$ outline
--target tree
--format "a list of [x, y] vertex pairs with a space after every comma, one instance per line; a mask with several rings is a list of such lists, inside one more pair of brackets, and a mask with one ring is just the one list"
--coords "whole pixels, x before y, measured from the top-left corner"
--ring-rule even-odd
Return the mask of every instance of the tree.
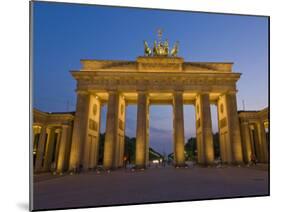
[[213, 140], [214, 150], [214, 154], [215, 158], [221, 157], [220, 156], [220, 147], [219, 138], [219, 134], [217, 131], [214, 135], [213, 133]]
[[184, 147], [186, 155], [187, 155], [188, 159], [195, 160], [197, 147], [196, 140], [196, 138], [194, 137], [190, 137], [192, 138], [189, 138], [187, 142], [186, 142]]
[[131, 138], [127, 136], [125, 136], [125, 141], [124, 154], [124, 156], [125, 154], [129, 161], [129, 163], [134, 163], [135, 161], [135, 156], [136, 142], [136, 138], [134, 137]]
[[[196, 144], [196, 138], [194, 137], [192, 137], [188, 139], [188, 140], [185, 144], [185, 151], [188, 156], [191, 160], [194, 160], [196, 156], [197, 145]], [[219, 138], [219, 134], [217, 131], [214, 135], [213, 133], [213, 138], [214, 154], [215, 158], [221, 157], [220, 156], [220, 147]]]
[[98, 158], [98, 164], [102, 164], [103, 162], [104, 147], [105, 137], [105, 133], [100, 133], [99, 139], [99, 143]]
[[[134, 137], [131, 138], [127, 136], [125, 136], [124, 153], [124, 157], [125, 155], [128, 159], [129, 163], [135, 163], [135, 159], [136, 143], [136, 138]], [[99, 139], [99, 148], [98, 163], [101, 165], [103, 162], [104, 151], [105, 133], [101, 133]], [[151, 148], [149, 148], [149, 158], [150, 160], [159, 159], [163, 159], [163, 155]]]

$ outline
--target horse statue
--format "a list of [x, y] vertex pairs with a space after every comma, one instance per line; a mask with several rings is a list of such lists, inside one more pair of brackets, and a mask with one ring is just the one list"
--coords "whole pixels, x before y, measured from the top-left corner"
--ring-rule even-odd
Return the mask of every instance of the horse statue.
[[173, 47], [170, 53], [170, 54], [172, 57], [176, 57], [178, 53], [179, 49], [178, 44], [179, 43], [177, 40]]
[[153, 52], [153, 56], [157, 56], [158, 54], [157, 46], [157, 42], [155, 41], [154, 40]]
[[147, 41], [144, 41], [144, 52], [145, 56], [151, 56], [152, 54], [152, 52], [148, 45]]
[[169, 52], [169, 44], [167, 38], [166, 41], [165, 40], [163, 47], [164, 45], [164, 56], [168, 56]]

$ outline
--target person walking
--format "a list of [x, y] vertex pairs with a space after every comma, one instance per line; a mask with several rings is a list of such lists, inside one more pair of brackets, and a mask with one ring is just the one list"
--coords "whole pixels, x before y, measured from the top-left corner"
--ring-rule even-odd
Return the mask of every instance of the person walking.
[[254, 154], [252, 152], [251, 157], [251, 163], [255, 165], [258, 164], [256, 162], [256, 158]]
[[123, 160], [125, 170], [127, 167], [127, 160], [128, 162], [127, 157], [125, 154]]

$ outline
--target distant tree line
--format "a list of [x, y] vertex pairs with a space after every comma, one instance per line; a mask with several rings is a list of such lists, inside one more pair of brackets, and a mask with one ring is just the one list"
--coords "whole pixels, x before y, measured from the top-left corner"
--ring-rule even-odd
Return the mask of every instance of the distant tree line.
[[[136, 138], [134, 137], [131, 138], [125, 135], [124, 157], [125, 155], [130, 163], [135, 163], [135, 158], [136, 142]], [[98, 160], [101, 165], [103, 161], [104, 147], [105, 137], [105, 133], [101, 133], [99, 139], [99, 160]], [[153, 160], [163, 158], [163, 155], [162, 155], [158, 152], [152, 148], [150, 146], [149, 151], [149, 160]]]
[[[197, 148], [196, 137], [192, 137], [188, 139], [188, 140], [185, 144], [185, 151], [187, 159], [194, 160], [196, 159], [197, 153]], [[220, 156], [220, 149], [219, 138], [219, 134], [218, 132], [214, 134], [213, 135], [213, 140], [214, 150], [214, 154], [215, 158], [221, 157]]]

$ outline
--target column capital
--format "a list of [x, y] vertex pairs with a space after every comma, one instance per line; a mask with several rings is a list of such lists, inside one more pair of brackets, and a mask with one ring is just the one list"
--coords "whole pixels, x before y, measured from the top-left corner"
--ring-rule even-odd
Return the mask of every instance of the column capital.
[[94, 98], [100, 101], [100, 97], [94, 92], [89, 92], [89, 95], [93, 96]]
[[173, 92], [174, 94], [178, 94], [183, 93], [183, 90], [174, 90]]
[[58, 127], [51, 125], [47, 125], [46, 128], [46, 130], [50, 130], [48, 131], [53, 130]]
[[41, 130], [42, 129], [42, 125], [34, 124], [36, 125], [32, 125], [32, 129], [40, 129]]
[[59, 127], [55, 129], [56, 134], [57, 133], [60, 133], [62, 129]]
[[88, 91], [84, 90], [76, 90], [77, 95], [87, 95], [90, 93]]
[[258, 121], [256, 121], [255, 124], [259, 127], [263, 127], [264, 129], [264, 125], [262, 121], [260, 120]]
[[106, 91], [107, 93], [112, 94], [117, 94], [118, 93], [119, 94], [118, 90], [114, 89], [110, 89]]
[[146, 90], [137, 90], [137, 94], [144, 94], [148, 95], [149, 92]]
[[226, 95], [230, 95], [237, 94], [238, 90], [228, 90], [224, 92], [221, 92], [220, 96]]
[[71, 126], [68, 124], [62, 124], [61, 127], [65, 129], [65, 128], [69, 128]]
[[249, 121], [245, 120], [242, 120], [242, 124], [245, 125], [249, 125]]
[[200, 96], [204, 95], [208, 95], [209, 97], [210, 93], [209, 91], [201, 91], [196, 93], [196, 98], [198, 98]]

